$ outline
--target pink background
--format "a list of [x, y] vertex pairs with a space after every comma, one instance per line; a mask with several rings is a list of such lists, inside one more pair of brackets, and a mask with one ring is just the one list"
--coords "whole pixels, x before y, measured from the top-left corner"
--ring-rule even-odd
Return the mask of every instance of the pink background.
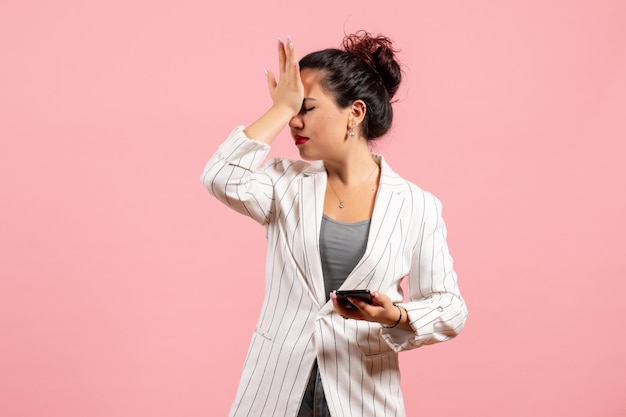
[[[400, 173], [441, 197], [461, 286], [471, 312], [462, 336], [450, 342], [402, 354], [403, 382], [409, 416], [626, 416], [626, 344], [624, 340], [626, 273], [626, 194], [624, 161], [626, 132], [626, 4], [623, 0], [429, 1], [229, 1], [215, 6], [216, 1], [3, 1], [0, 5], [0, 275], [0, 416], [100, 417], [225, 416], [229, 408], [260, 305], [265, 244], [263, 228], [218, 204], [202, 187], [198, 178], [208, 156], [236, 124], [248, 124], [270, 104], [262, 69], [276, 69], [275, 38], [291, 35], [302, 53], [338, 44], [344, 33], [363, 28], [394, 38], [406, 68], [406, 81], [399, 94], [393, 131], [377, 148]], [[286, 131], [271, 153], [297, 157]]]

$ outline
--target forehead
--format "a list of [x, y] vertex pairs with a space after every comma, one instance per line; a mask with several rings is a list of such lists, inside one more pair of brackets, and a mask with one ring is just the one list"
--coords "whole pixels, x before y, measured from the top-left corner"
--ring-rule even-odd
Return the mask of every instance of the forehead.
[[300, 71], [301, 78], [304, 89], [305, 96], [310, 97], [317, 98], [323, 96], [329, 97], [330, 95], [323, 87], [321, 83], [321, 79], [322, 75], [320, 71], [306, 68]]

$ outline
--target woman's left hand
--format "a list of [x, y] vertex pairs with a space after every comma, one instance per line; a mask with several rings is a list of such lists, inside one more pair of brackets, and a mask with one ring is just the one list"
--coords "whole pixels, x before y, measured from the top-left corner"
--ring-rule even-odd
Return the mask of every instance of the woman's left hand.
[[[376, 322], [386, 326], [392, 326], [397, 322], [400, 316], [400, 307], [395, 306], [388, 296], [376, 291], [372, 291], [372, 305], [362, 300], [350, 297], [347, 299], [357, 308], [348, 309], [342, 306], [338, 301], [334, 293], [330, 295], [335, 309], [341, 316], [347, 319], [365, 320], [372, 322]], [[406, 315], [403, 310], [403, 320]]]

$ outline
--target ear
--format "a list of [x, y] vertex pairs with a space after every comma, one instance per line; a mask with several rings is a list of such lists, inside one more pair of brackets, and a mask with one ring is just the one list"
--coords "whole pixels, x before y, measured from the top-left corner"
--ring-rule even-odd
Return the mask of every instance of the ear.
[[365, 102], [362, 100], [357, 100], [352, 103], [350, 111], [350, 117], [353, 124], [351, 127], [356, 127], [361, 124], [365, 116], [367, 111]]

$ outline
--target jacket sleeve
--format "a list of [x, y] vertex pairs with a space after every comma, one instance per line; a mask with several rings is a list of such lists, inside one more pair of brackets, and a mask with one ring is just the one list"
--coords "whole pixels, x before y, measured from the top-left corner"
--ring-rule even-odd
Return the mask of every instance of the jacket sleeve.
[[424, 193], [424, 215], [417, 244], [412, 253], [411, 268], [408, 278], [409, 301], [399, 304], [407, 310], [413, 332], [402, 329], [382, 329], [382, 337], [397, 352], [448, 340], [458, 335], [464, 326], [468, 315], [466, 305], [459, 291], [456, 274], [453, 268], [453, 261], [446, 242], [446, 228], [441, 213], [441, 202], [429, 193]]
[[206, 165], [200, 179], [208, 191], [222, 202], [237, 211], [252, 218], [262, 225], [266, 225], [270, 220], [273, 204], [273, 190], [271, 178], [263, 172], [260, 168], [270, 149], [269, 145], [246, 137], [243, 131], [243, 126], [237, 126], [218, 148]]

